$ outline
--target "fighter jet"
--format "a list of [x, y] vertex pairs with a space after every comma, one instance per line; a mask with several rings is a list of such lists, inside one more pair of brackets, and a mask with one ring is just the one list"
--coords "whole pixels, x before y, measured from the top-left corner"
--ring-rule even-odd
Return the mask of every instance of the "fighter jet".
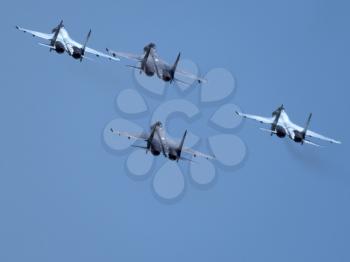
[[166, 137], [166, 133], [161, 122], [157, 121], [155, 124], [151, 125], [149, 133], [133, 134], [121, 131], [117, 131], [112, 128], [110, 130], [112, 133], [132, 139], [139, 140], [146, 142], [146, 146], [134, 145], [131, 146], [139, 148], [146, 150], [146, 153], [151, 152], [151, 155], [158, 156], [162, 153], [164, 157], [177, 162], [180, 160], [192, 161], [192, 159], [184, 157], [183, 154], [184, 153], [191, 155], [194, 157], [203, 157], [207, 159], [214, 159], [214, 157], [209, 155], [204, 154], [196, 151], [190, 148], [184, 147], [184, 143], [187, 133], [187, 129], [184, 133], [183, 137], [179, 143], [172, 141]]
[[113, 51], [107, 48], [106, 49], [109, 54], [114, 57], [121, 57], [132, 60], [137, 61], [139, 64], [136, 66], [132, 65], [128, 65], [128, 67], [139, 69], [140, 75], [143, 71], [147, 76], [152, 76], [155, 74], [161, 79], [166, 82], [171, 82], [175, 81], [180, 82], [184, 84], [190, 84], [175, 77], [175, 73], [193, 80], [195, 80], [199, 83], [206, 82], [204, 78], [199, 77], [190, 73], [177, 68], [180, 59], [181, 53], [179, 53], [173, 65], [171, 65], [161, 59], [158, 55], [156, 50], [156, 46], [153, 42], [144, 47], [144, 51], [142, 55], [120, 52]]
[[88, 47], [87, 48], [87, 43], [91, 35], [91, 29], [89, 32], [85, 40], [84, 44], [81, 44], [73, 40], [69, 35], [63, 24], [62, 20], [59, 25], [52, 29], [52, 33], [43, 33], [26, 29], [18, 26], [16, 26], [17, 29], [25, 33], [28, 33], [34, 37], [37, 37], [49, 41], [49, 44], [43, 43], [39, 43], [39, 45], [49, 48], [50, 52], [54, 50], [59, 54], [66, 52], [73, 58], [81, 61], [85, 58], [90, 59], [86, 55], [86, 53], [90, 53], [99, 57], [103, 57], [112, 60], [119, 61], [119, 59], [100, 52]]
[[341, 144], [341, 142], [324, 136], [310, 130], [309, 131], [309, 127], [312, 115], [310, 112], [306, 123], [304, 127], [301, 127], [293, 123], [289, 118], [287, 114], [283, 105], [282, 104], [279, 108], [272, 113], [272, 117], [264, 117], [253, 115], [241, 113], [236, 111], [236, 114], [242, 117], [258, 121], [258, 122], [270, 125], [270, 129], [260, 128], [263, 131], [269, 132], [271, 135], [276, 134], [279, 138], [283, 138], [287, 135], [291, 139], [297, 143], [304, 144], [309, 144], [315, 146], [320, 147], [320, 145], [314, 143], [307, 139], [307, 137], [315, 138], [323, 140], [332, 143]]

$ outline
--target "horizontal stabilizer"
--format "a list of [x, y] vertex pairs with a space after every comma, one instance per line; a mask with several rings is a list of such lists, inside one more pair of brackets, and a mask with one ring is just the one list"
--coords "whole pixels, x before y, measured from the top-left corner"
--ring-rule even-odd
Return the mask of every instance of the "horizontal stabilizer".
[[191, 159], [184, 157], [183, 158], [182, 156], [178, 159], [190, 162], [197, 163], [197, 162]]
[[90, 61], [96, 61], [90, 57], [84, 56], [81, 57], [83, 58]]
[[306, 144], [312, 145], [318, 147], [322, 147], [324, 146], [319, 145], [308, 140], [306, 140], [302, 141]]
[[191, 84], [177, 78], [174, 78], [175, 81], [182, 84], [186, 86], [191, 86]]
[[55, 49], [55, 47], [53, 46], [42, 43], [37, 43], [41, 46], [46, 47], [51, 49]]
[[276, 134], [278, 133], [274, 130], [267, 129], [263, 128], [259, 128], [260, 130], [266, 132], [274, 134]]
[[134, 68], [140, 70], [142, 70], [141, 67], [130, 65], [126, 65], [127, 67]]
[[133, 145], [130, 146], [134, 147], [139, 148], [146, 150], [147, 150], [149, 149], [145, 146]]

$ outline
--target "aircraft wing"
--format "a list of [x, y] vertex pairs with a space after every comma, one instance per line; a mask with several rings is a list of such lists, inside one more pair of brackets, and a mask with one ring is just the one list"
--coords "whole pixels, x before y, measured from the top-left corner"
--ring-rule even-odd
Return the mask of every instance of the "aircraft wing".
[[47, 40], [51, 40], [53, 38], [53, 34], [48, 34], [40, 32], [30, 30], [17, 26], [16, 25], [16, 29], [17, 29], [25, 33], [31, 34], [33, 37], [37, 37]]
[[135, 54], [121, 52], [117, 52], [109, 49], [107, 47], [106, 50], [111, 56], [116, 57], [122, 57], [128, 59], [137, 61], [141, 61], [143, 57], [139, 55]]
[[253, 120], [257, 121], [261, 123], [268, 124], [272, 124], [274, 122], [274, 118], [273, 117], [269, 118], [267, 118], [259, 116], [254, 115], [246, 114], [239, 112], [236, 111], [236, 114], [244, 118], [252, 119]]
[[[306, 132], [306, 136], [319, 139], [322, 140], [332, 143], [341, 144], [341, 142], [334, 139], [330, 138], [327, 137], [310, 130], [307, 130]], [[304, 128], [299, 126], [295, 124], [293, 124], [293, 128], [301, 132], [305, 129]]]
[[193, 156], [194, 157], [203, 157], [209, 160], [214, 160], [215, 158], [216, 157], [212, 156], [202, 153], [198, 151], [196, 151], [191, 148], [182, 147], [182, 152], [184, 152]]
[[148, 135], [146, 133], [134, 134], [122, 131], [118, 131], [111, 128], [110, 131], [115, 134], [119, 136], [123, 136], [129, 138], [127, 139], [131, 139], [131, 138], [135, 140], [143, 140], [143, 141], [148, 139]]
[[341, 142], [333, 139], [331, 138], [326, 137], [310, 130], [307, 130], [306, 132], [306, 136], [307, 136], [320, 139], [321, 140], [322, 140], [332, 143], [341, 144]]
[[116, 57], [108, 55], [93, 49], [88, 47], [86, 47], [85, 50], [85, 52], [92, 54], [98, 57], [101, 57], [109, 59], [109, 60], [120, 61], [120, 59]]

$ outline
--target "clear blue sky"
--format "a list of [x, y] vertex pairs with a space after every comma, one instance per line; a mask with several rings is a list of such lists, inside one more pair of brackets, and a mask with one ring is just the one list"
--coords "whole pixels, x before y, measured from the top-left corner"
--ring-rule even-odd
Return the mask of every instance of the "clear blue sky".
[[[350, 261], [350, 216], [349, 119], [350, 3], [346, 1], [305, 0], [285, 1], [159, 1], [4, 1], [0, 10], [1, 36], [0, 120], [0, 262], [35, 261], [218, 261]], [[47, 32], [56, 25], [63, 18], [66, 26], [76, 40], [82, 40], [90, 28], [94, 31], [89, 46], [102, 50], [106, 47], [135, 52], [151, 41], [156, 42], [165, 59], [172, 60], [179, 51], [200, 65], [201, 71], [206, 72], [215, 67], [226, 67], [236, 76], [237, 88], [233, 102], [246, 111], [267, 115], [283, 102], [294, 121], [303, 124], [309, 111], [314, 113], [312, 129], [343, 141], [342, 145], [330, 145], [320, 150], [272, 138], [257, 129], [258, 125], [247, 121], [238, 133], [248, 147], [248, 157], [238, 170], [221, 172], [216, 185], [206, 190], [192, 187], [181, 201], [168, 205], [157, 200], [151, 192], [149, 181], [134, 181], [124, 173], [124, 158], [106, 151], [102, 141], [102, 131], [107, 122], [117, 117], [114, 98], [121, 89], [135, 85], [130, 71], [120, 64], [102, 61], [80, 63], [66, 56], [56, 55], [37, 45], [38, 40], [14, 30], [15, 24]], [[201, 135], [207, 136], [206, 129], [202, 128]]]

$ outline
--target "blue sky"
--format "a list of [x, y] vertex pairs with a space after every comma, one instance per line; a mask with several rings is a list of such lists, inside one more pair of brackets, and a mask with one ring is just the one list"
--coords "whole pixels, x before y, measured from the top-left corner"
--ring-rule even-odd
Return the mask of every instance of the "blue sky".
[[[0, 11], [2, 30], [0, 102], [1, 135], [0, 158], [0, 261], [12, 261], [186, 261], [349, 261], [350, 229], [350, 192], [348, 138], [350, 37], [348, 33], [350, 4], [346, 1], [206, 1], [201, 3], [152, 1], [105, 1], [93, 2], [64, 0], [56, 3], [44, 1], [5, 1]], [[198, 64], [203, 74], [216, 67], [226, 68], [235, 75], [237, 89], [231, 100], [245, 111], [267, 115], [282, 103], [295, 121], [303, 125], [309, 112], [313, 112], [311, 129], [343, 141], [342, 145], [330, 145], [320, 150], [273, 138], [258, 130], [258, 124], [246, 122], [235, 133], [246, 143], [248, 154], [242, 166], [234, 170], [221, 170], [215, 185], [205, 189], [189, 187], [182, 200], [170, 205], [157, 200], [150, 189], [150, 179], [135, 181], [125, 174], [124, 163], [125, 157], [108, 152], [103, 144], [102, 135], [105, 125], [118, 116], [115, 106], [115, 98], [122, 89], [135, 87], [132, 73], [121, 64], [101, 60], [81, 63], [66, 56], [56, 55], [37, 45], [38, 40], [14, 30], [16, 24], [46, 32], [64, 19], [66, 27], [74, 38], [81, 41], [92, 27], [91, 47], [102, 50], [106, 47], [138, 53], [147, 42], [156, 42], [161, 55], [172, 62], [178, 51]], [[203, 127], [197, 132], [204, 137], [210, 134], [209, 129]], [[176, 121], [182, 131], [186, 126], [186, 121]]]

